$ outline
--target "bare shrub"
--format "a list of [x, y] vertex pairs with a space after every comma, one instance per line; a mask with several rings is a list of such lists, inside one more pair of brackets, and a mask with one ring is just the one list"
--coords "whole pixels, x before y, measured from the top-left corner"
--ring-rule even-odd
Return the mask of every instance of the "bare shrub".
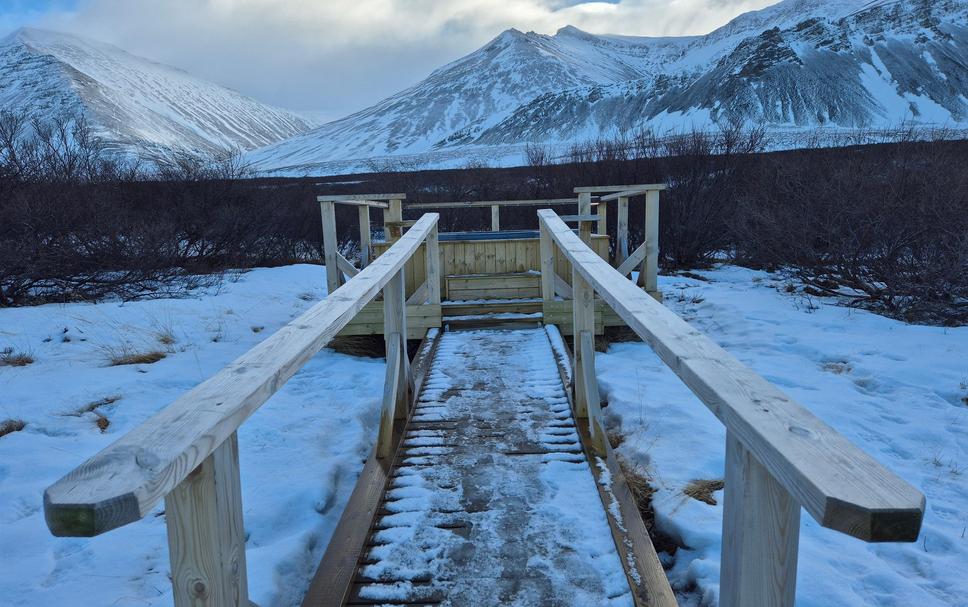
[[27, 366], [31, 364], [35, 361], [33, 357], [29, 352], [23, 351], [17, 351], [10, 347], [0, 350], [0, 366], [21, 367]]

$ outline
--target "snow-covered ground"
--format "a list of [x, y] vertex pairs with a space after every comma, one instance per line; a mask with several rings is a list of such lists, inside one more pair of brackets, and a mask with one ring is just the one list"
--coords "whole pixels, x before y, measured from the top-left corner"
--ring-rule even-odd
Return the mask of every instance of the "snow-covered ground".
[[[43, 521], [42, 492], [48, 485], [302, 312], [325, 294], [323, 269], [313, 265], [251, 271], [220, 291], [186, 299], [127, 303], [53, 305], [0, 310], [0, 347], [29, 352], [36, 361], [27, 367], [0, 367], [0, 418], [25, 420], [25, 430], [0, 437], [0, 605], [171, 605], [164, 522], [159, 509], [146, 519], [93, 539], [51, 538]], [[678, 277], [659, 278], [670, 307], [928, 495], [924, 531], [915, 545], [869, 545], [821, 528], [804, 513], [801, 540], [798, 606], [967, 606], [968, 598], [968, 404], [968, 330], [914, 326], [782, 292], [783, 282], [767, 274], [726, 267], [705, 273], [710, 282]], [[384, 367], [383, 361], [351, 357], [324, 350], [240, 429], [240, 445], [251, 598], [264, 607], [298, 604], [374, 440]], [[679, 551], [671, 576], [678, 586], [695, 582], [708, 604], [716, 604], [722, 509], [684, 497], [681, 490], [692, 479], [722, 479], [724, 434], [718, 421], [643, 344], [616, 344], [597, 358], [601, 386], [610, 403], [606, 413], [628, 436], [619, 452], [650, 467], [657, 490], [655, 505], [661, 526], [690, 547]], [[109, 367], [107, 357], [126, 343], [135, 351], [162, 350], [168, 357], [154, 364]], [[104, 434], [97, 425], [98, 414], [111, 421]], [[111, 399], [87, 414], [77, 411]], [[163, 345], [158, 339], [170, 334], [175, 342]]]
[[[861, 606], [968, 606], [968, 374], [968, 328], [951, 329], [909, 325], [866, 312], [834, 307], [828, 301], [783, 293], [784, 282], [768, 274], [728, 266], [712, 272], [701, 272], [710, 282], [678, 277], [660, 278], [668, 306], [855, 443], [926, 494], [927, 507], [921, 536], [915, 544], [868, 544], [820, 527], [806, 512], [802, 514], [797, 603], [800, 607]], [[649, 467], [657, 491], [654, 504], [660, 526], [690, 548], [679, 551], [670, 578], [680, 589], [695, 584], [704, 604], [717, 604], [723, 491], [714, 493], [719, 505], [711, 506], [683, 495], [683, 490], [692, 479], [723, 479], [725, 432], [720, 422], [643, 343], [622, 343], [596, 358], [601, 389], [610, 404], [605, 410], [612, 423], [619, 423], [627, 439], [618, 452]]]
[[[41, 505], [45, 487], [297, 316], [325, 295], [325, 275], [323, 267], [303, 265], [253, 271], [225, 285], [221, 292], [188, 299], [126, 303], [53, 305], [0, 310], [0, 347], [30, 352], [36, 361], [27, 367], [0, 367], [0, 420], [11, 418], [26, 421], [25, 430], [0, 437], [0, 605], [64, 606], [172, 605], [165, 526], [160, 506], [144, 520], [92, 539], [52, 537], [46, 529]], [[324, 350], [240, 428], [239, 438], [250, 595], [261, 607], [298, 604], [372, 445], [375, 434], [385, 366], [382, 360], [351, 357]], [[107, 366], [108, 351], [127, 343], [135, 351], [168, 350], [167, 358], [150, 365]], [[77, 411], [101, 400], [118, 400], [78, 416]], [[97, 413], [111, 421], [104, 434], [97, 427]], [[159, 336], [170, 333], [176, 341], [169, 346], [159, 343]]]

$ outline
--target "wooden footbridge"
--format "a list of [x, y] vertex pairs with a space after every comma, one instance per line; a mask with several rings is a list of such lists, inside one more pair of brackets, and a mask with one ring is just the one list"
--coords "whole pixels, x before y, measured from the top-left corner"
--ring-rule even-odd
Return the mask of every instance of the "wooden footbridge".
[[[922, 495], [663, 306], [656, 284], [659, 195], [662, 185], [576, 188], [576, 200], [411, 204], [408, 209], [491, 206], [492, 232], [438, 235], [436, 212], [405, 222], [403, 195], [320, 196], [329, 294], [323, 301], [48, 488], [43, 499], [48, 527], [57, 536], [94, 536], [141, 519], [164, 499], [175, 605], [249, 606], [236, 430], [336, 335], [383, 334], [388, 364], [377, 440], [305, 597], [303, 605], [607, 605], [668, 606], [677, 604], [604, 431], [595, 370], [594, 336], [609, 325], [626, 325], [643, 339], [727, 428], [720, 604], [724, 607], [791, 607], [794, 603], [801, 509], [824, 526], [868, 542], [915, 541], [926, 505]], [[362, 255], [359, 269], [337, 253], [334, 205], [351, 204], [360, 208]], [[537, 206], [538, 231], [500, 232], [501, 206]], [[646, 198], [645, 244], [628, 252], [628, 207], [637, 196]], [[383, 208], [386, 243], [370, 242], [371, 208]], [[613, 200], [618, 212], [613, 264], [604, 219]], [[577, 203], [577, 215], [561, 217], [547, 206]], [[408, 357], [407, 339], [421, 340], [415, 357]], [[638, 267], [639, 285], [626, 278]]]

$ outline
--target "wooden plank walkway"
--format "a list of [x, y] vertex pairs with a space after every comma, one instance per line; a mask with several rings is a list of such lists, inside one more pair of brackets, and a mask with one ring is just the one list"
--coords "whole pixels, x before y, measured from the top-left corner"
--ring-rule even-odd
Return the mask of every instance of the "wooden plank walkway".
[[470, 330], [445, 333], [401, 446], [347, 604], [536, 605], [633, 605], [632, 596], [589, 465], [583, 452], [546, 332], [541, 328], [512, 330]]

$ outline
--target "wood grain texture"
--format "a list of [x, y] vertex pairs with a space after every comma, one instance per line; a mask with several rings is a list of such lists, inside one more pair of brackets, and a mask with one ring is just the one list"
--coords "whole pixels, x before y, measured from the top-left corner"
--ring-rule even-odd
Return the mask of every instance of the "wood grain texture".
[[337, 252], [336, 255], [337, 265], [340, 271], [350, 278], [354, 277], [358, 274], [359, 270], [348, 260], [341, 254]]
[[402, 341], [400, 332], [386, 333], [387, 354], [386, 363], [386, 369], [379, 428], [375, 450], [376, 458], [390, 458], [394, 452], [393, 443], [394, 423], [398, 409], [398, 401], [402, 385], [406, 381], [401, 376], [402, 366], [401, 361]]
[[645, 261], [647, 254], [647, 248], [646, 243], [643, 243], [617, 267], [617, 271], [624, 277], [629, 275], [638, 266]]
[[628, 220], [629, 202], [628, 197], [619, 197], [617, 205], [616, 263], [619, 267], [629, 257], [629, 225]]
[[233, 433], [165, 498], [165, 514], [168, 537], [174, 603], [176, 607], [249, 607], [246, 570], [245, 539], [243, 524], [237, 435]]
[[869, 456], [796, 402], [631, 283], [585, 245], [551, 211], [541, 210], [538, 215], [559, 247], [581, 274], [632, 330], [637, 333], [723, 423], [726, 427], [820, 524], [866, 541], [914, 541], [919, 534], [925, 503], [923, 494]]
[[[585, 366], [584, 356], [588, 353], [582, 349], [581, 340], [583, 334], [594, 334], [595, 326], [594, 307], [595, 309], [594, 292], [591, 286], [577, 271], [573, 270], [572, 278], [573, 300], [573, 333], [574, 337], [573, 354], [573, 364], [575, 383], [575, 416], [581, 424], [581, 418], [589, 418], [591, 388], [585, 384], [590, 377]], [[597, 379], [595, 389], [597, 393]], [[592, 359], [592, 372], [594, 360]]]
[[441, 257], [439, 245], [438, 230], [436, 224], [428, 234], [425, 247], [425, 282], [428, 286], [428, 299], [430, 304], [441, 304], [441, 299], [442, 278], [440, 270], [440, 263]]
[[48, 526], [55, 536], [92, 536], [140, 519], [199, 465], [316, 353], [324, 347], [383, 287], [416, 251], [438, 219], [437, 214], [427, 214], [393, 247], [345, 285], [216, 374], [187, 393], [45, 490], [45, 515]]
[[597, 206], [597, 213], [598, 217], [597, 230], [597, 235], [607, 235], [607, 205], [603, 202], [599, 202]]
[[726, 451], [726, 462], [720, 602], [720, 607], [743, 607], [751, 604], [760, 607], [793, 607], [795, 598], [800, 517], [800, 507], [789, 493], [770, 474], [735, 437], [727, 432]]
[[361, 263], [361, 269], [365, 268], [369, 263], [372, 255], [371, 232], [369, 206], [363, 205], [358, 208], [358, 214], [360, 233]]
[[659, 190], [651, 190], [646, 193], [645, 216], [645, 236], [644, 245], [646, 254], [641, 267], [639, 277], [639, 284], [649, 293], [656, 297], [659, 293], [657, 284], [658, 274], [659, 238]]
[[578, 355], [582, 394], [580, 395], [586, 407], [591, 448], [596, 455], [605, 455], [607, 440], [604, 428], [604, 421], [602, 416], [600, 395], [595, 367], [594, 335], [592, 330], [585, 328], [580, 333], [576, 331], [576, 341], [579, 347]]
[[323, 238], [324, 261], [327, 281], [327, 292], [332, 293], [342, 285], [342, 277], [339, 266], [338, 261], [335, 209], [334, 202], [322, 201], [320, 203]]
[[548, 301], [554, 300], [555, 296], [555, 255], [554, 244], [550, 236], [542, 225], [539, 231], [539, 249], [541, 280], [541, 295], [543, 300]]

